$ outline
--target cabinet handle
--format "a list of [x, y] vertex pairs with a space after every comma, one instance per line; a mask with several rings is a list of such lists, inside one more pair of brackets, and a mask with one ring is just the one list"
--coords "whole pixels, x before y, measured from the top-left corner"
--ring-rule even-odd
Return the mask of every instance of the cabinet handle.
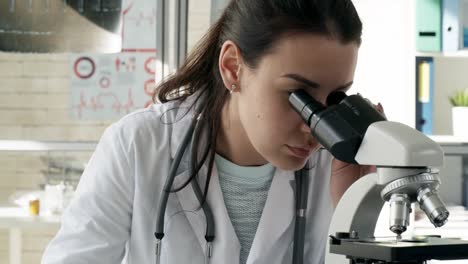
[[434, 37], [436, 36], [436, 32], [432, 31], [420, 31], [419, 34], [419, 36], [427, 36]]

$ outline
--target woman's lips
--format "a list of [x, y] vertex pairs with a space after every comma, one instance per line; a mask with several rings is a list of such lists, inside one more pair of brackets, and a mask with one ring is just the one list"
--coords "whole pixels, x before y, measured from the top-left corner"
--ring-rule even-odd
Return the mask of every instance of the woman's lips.
[[306, 158], [310, 155], [311, 151], [311, 148], [295, 147], [291, 147], [293, 146], [286, 145], [293, 155], [300, 158]]

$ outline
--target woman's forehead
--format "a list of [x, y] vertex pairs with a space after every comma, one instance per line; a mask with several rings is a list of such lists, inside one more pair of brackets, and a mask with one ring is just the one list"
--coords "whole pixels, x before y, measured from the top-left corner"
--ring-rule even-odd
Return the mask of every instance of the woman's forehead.
[[333, 38], [315, 34], [297, 34], [281, 38], [277, 43], [270, 53], [266, 54], [262, 60], [261, 65], [265, 69], [277, 70], [279, 74], [287, 74], [292, 73], [301, 74], [307, 74], [311, 69], [320, 70], [330, 70], [329, 67], [334, 71], [338, 68], [354, 68], [357, 60], [357, 55], [359, 47], [357, 43], [344, 44]]

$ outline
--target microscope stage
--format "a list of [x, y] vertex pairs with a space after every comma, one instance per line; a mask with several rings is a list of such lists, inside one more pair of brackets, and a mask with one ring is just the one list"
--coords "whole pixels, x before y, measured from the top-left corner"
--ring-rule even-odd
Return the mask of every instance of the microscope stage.
[[438, 260], [445, 260], [468, 259], [468, 241], [454, 239], [450, 239], [434, 237], [418, 237], [411, 239], [404, 239], [397, 242], [395, 239], [391, 240], [388, 239], [384, 240], [371, 239], [367, 240], [361, 239], [340, 239], [332, 238], [330, 245], [330, 252], [336, 254], [345, 255], [349, 258], [354, 259], [359, 259], [385, 261], [391, 263], [418, 263], [427, 260], [435, 259]]

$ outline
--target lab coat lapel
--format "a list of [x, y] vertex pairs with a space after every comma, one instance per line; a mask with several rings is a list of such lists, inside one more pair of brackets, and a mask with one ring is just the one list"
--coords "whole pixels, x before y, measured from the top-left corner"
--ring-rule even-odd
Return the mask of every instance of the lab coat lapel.
[[[195, 234], [199, 243], [201, 250], [205, 251], [206, 242], [204, 238], [206, 230], [206, 219], [202, 209], [200, 208], [198, 200], [194, 192], [191, 184], [188, 184], [185, 188], [175, 193], [187, 219]], [[188, 178], [188, 171], [186, 170], [175, 177], [173, 186], [176, 187], [181, 186]]]
[[[215, 228], [215, 238], [213, 244], [213, 255], [210, 263], [239, 264], [240, 244], [231, 222], [225, 206], [222, 192], [220, 187], [218, 174], [215, 166], [213, 169], [207, 196], [207, 202], [211, 209], [214, 216]], [[199, 207], [199, 203], [190, 183], [187, 187], [176, 193], [182, 208], [186, 214], [187, 218], [195, 233], [202, 249], [205, 250], [206, 242], [204, 238], [206, 230], [206, 219], [202, 209], [196, 212], [197, 217], [194, 217], [194, 210]], [[174, 186], [179, 186], [188, 178], [188, 170], [175, 177]], [[207, 168], [203, 166], [199, 174], [199, 181], [200, 187], [203, 191]]]
[[295, 199], [293, 187], [294, 185], [294, 173], [290, 171], [285, 171], [277, 169], [273, 179], [271, 185], [265, 205], [257, 230], [248, 258], [247, 264], [262, 263], [281, 263], [290, 248], [293, 238], [295, 203]]
[[[207, 202], [211, 209], [214, 216], [215, 228], [215, 238], [213, 242], [213, 254], [210, 263], [239, 264], [240, 248], [240, 244], [231, 222], [225, 205], [217, 171], [216, 166], [214, 166], [207, 195]], [[193, 229], [196, 234], [201, 247], [205, 250], [206, 240], [205, 242], [206, 219], [202, 209], [196, 212], [198, 215], [202, 216], [203, 222], [194, 217], [192, 211], [200, 206], [190, 183], [186, 188], [176, 193], [180, 203]], [[173, 128], [171, 138], [171, 145], [170, 147], [171, 157], [174, 158], [193, 117], [193, 112], [188, 112], [185, 110], [189, 102], [187, 101], [181, 104], [180, 109], [175, 118], [177, 121], [172, 124]], [[199, 172], [199, 182], [202, 192], [206, 181], [207, 167], [207, 161]], [[188, 177], [188, 170], [181, 171], [174, 181], [174, 186], [180, 186]], [[186, 154], [181, 161], [186, 163], [180, 166], [187, 166], [189, 155]]]
[[[197, 198], [190, 183], [185, 188], [175, 193], [188, 221], [195, 233], [202, 250], [205, 251], [206, 240], [204, 239], [206, 230], [206, 220]], [[170, 154], [173, 161], [175, 157], [182, 140], [187, 132], [193, 116], [193, 112], [187, 110], [191, 100], [186, 100], [177, 107], [177, 113], [174, 119], [170, 124], [172, 125], [172, 130], [170, 140]], [[187, 151], [182, 158], [175, 178], [173, 184], [173, 188], [177, 188], [187, 181], [189, 177], [188, 172], [188, 165], [189, 151]]]
[[[240, 243], [237, 236], [227, 211], [219, 181], [219, 174], [215, 165], [213, 168], [207, 199], [210, 207], [213, 212], [215, 223], [215, 238], [213, 246], [213, 257], [210, 263], [238, 264], [240, 255]], [[203, 171], [201, 182], [205, 182], [206, 174], [206, 167], [204, 167], [205, 171]]]

